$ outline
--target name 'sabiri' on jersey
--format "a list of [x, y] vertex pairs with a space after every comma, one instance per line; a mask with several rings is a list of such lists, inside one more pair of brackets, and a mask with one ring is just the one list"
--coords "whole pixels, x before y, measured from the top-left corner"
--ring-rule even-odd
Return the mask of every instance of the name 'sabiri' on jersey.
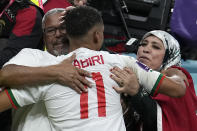
[[90, 66], [94, 66], [98, 64], [104, 64], [103, 56], [101, 55], [98, 55], [90, 57], [86, 59], [81, 60], [83, 59], [74, 60], [74, 64], [73, 65], [79, 68], [85, 68]]

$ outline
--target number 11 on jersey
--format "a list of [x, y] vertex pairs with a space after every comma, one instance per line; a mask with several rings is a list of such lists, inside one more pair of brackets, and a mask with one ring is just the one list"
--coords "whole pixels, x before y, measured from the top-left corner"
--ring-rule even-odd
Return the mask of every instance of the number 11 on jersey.
[[[101, 117], [105, 117], [106, 115], [106, 104], [105, 91], [102, 75], [101, 76], [100, 72], [96, 72], [98, 73], [92, 73], [92, 79], [95, 81], [96, 85], [97, 92], [98, 106], [98, 116]], [[88, 93], [82, 93], [80, 97], [80, 116], [81, 114], [80, 118], [83, 119], [88, 118]], [[85, 88], [87, 88], [86, 86]]]

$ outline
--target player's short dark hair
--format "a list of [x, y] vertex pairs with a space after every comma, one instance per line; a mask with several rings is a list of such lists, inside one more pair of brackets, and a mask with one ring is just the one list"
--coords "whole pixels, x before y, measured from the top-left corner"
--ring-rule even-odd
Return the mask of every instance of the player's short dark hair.
[[64, 25], [65, 23], [66, 29], [68, 36], [72, 37], [77, 38], [81, 37], [87, 34], [89, 30], [95, 26], [95, 25], [99, 24], [103, 24], [103, 21], [101, 16], [97, 9], [94, 8], [89, 6], [79, 6], [75, 8], [70, 10], [66, 13], [65, 20]]

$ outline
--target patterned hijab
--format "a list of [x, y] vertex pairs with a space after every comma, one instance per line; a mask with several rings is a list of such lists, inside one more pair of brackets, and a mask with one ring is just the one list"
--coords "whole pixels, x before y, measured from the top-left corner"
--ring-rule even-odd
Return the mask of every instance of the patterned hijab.
[[165, 54], [164, 58], [163, 63], [161, 66], [160, 70], [166, 69], [170, 67], [171, 66], [175, 65], [177, 66], [181, 66], [181, 61], [180, 46], [178, 42], [173, 36], [166, 32], [161, 30], [156, 30], [148, 32], [143, 36], [142, 41], [147, 37], [151, 35], [155, 36], [161, 40], [163, 42], [165, 50]]

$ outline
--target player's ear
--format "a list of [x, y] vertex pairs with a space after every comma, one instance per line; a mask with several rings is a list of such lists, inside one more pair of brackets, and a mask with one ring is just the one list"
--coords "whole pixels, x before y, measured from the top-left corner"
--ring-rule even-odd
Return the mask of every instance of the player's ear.
[[100, 35], [99, 37], [99, 32], [97, 31], [96, 30], [93, 34], [93, 40], [96, 45], [99, 41]]

